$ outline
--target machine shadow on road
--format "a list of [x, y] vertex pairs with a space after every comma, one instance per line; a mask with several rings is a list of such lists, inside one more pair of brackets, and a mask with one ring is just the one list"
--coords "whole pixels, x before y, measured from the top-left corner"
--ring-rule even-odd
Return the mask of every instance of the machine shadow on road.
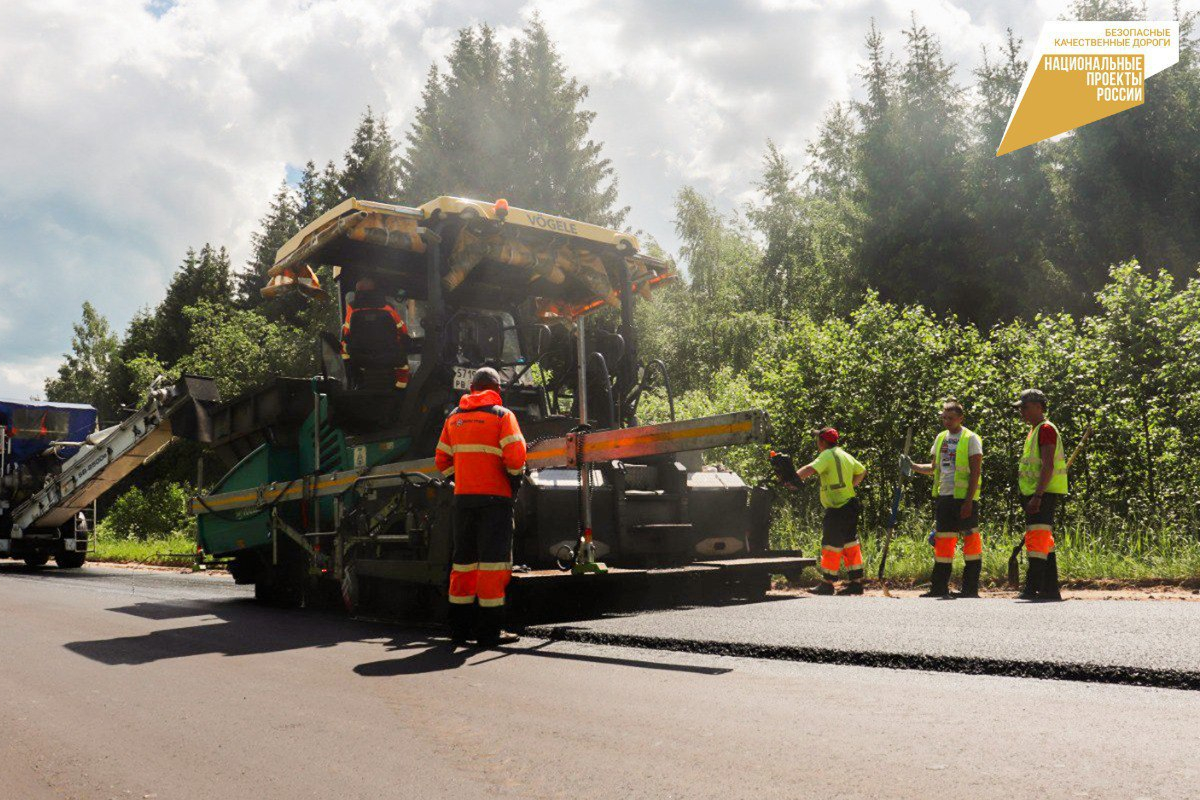
[[236, 656], [330, 647], [345, 643], [396, 641], [405, 645], [427, 641], [429, 632], [406, 631], [398, 635], [395, 627], [353, 620], [339, 614], [309, 610], [287, 610], [263, 607], [248, 599], [231, 600], [184, 600], [138, 603], [108, 610], [149, 620], [167, 620], [207, 617], [198, 624], [153, 631], [141, 635], [67, 643], [66, 648], [89, 659], [108, 665], [136, 665], [177, 658], [209, 654]]
[[31, 567], [19, 561], [1, 560], [0, 565], [0, 577], [38, 577], [47, 579], [76, 581], [102, 578], [107, 577], [85, 569], [65, 569], [50, 565], [39, 567]]
[[408, 652], [405, 656], [356, 665], [353, 672], [364, 677], [383, 677], [420, 674], [478, 665], [497, 658], [521, 655], [596, 663], [604, 665], [719, 675], [731, 670], [636, 659], [547, 650], [548, 641], [526, 646], [500, 648], [491, 659], [470, 660], [483, 651], [450, 648], [446, 640], [433, 637], [431, 630], [401, 629], [392, 624], [349, 619], [341, 614], [309, 610], [291, 611], [263, 607], [248, 599], [230, 600], [182, 600], [138, 603], [108, 610], [153, 621], [205, 618], [194, 624], [153, 631], [142, 635], [66, 643], [65, 647], [76, 654], [109, 666], [147, 664], [172, 659], [204, 655], [240, 656], [331, 647], [348, 643], [367, 643], [383, 647], [389, 652]]

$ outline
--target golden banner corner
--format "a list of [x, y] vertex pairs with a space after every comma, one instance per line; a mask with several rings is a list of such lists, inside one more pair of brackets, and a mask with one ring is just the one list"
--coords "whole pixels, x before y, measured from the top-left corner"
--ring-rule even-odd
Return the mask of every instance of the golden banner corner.
[[1068, 21], [1051, 23], [1044, 26], [997, 152], [999, 156], [1059, 135], [1141, 104], [1145, 101], [1146, 79], [1179, 61], [1179, 25], [1177, 21], [1145, 22], [1090, 22]]

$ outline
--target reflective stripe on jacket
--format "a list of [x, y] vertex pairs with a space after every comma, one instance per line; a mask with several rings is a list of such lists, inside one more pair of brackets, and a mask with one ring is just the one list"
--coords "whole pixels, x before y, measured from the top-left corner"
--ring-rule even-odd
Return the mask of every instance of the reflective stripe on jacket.
[[1049, 425], [1057, 433], [1054, 460], [1054, 468], [1052, 477], [1046, 489], [1049, 494], [1068, 494], [1068, 482], [1067, 469], [1061, 432], [1048, 420], [1044, 420], [1032, 427], [1026, 439], [1019, 464], [1018, 480], [1020, 493], [1027, 496], [1036, 493], [1041, 474], [1042, 460], [1039, 439], [1039, 433], [1042, 426]]
[[445, 476], [455, 478], [455, 495], [483, 495], [511, 497], [512, 493], [509, 477], [522, 473], [526, 457], [526, 444], [514, 414], [502, 406], [499, 394], [492, 389], [462, 396], [458, 409], [450, 414], [444, 424], [435, 455], [436, 466]]

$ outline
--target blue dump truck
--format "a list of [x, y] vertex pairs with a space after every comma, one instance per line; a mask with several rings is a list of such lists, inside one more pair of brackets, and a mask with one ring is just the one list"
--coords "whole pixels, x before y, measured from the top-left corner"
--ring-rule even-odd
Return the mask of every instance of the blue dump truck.
[[165, 448], [176, 436], [204, 441], [210, 437], [207, 409], [219, 401], [211, 380], [186, 375], [173, 386], [160, 385], [161, 380], [151, 387], [142, 405], [117, 425], [98, 430], [96, 409], [89, 405], [27, 401], [0, 400], [0, 558], [22, 559], [31, 567], [41, 567], [52, 558], [60, 568], [78, 568], [84, 564], [89, 543], [87, 529], [76, 525], [79, 514], [113, 485]]

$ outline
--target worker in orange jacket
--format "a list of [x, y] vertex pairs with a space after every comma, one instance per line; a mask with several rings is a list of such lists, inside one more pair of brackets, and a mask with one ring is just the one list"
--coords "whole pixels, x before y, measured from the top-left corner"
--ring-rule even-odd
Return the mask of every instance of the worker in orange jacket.
[[[365, 335], [372, 337], [382, 334], [389, 342], [394, 334], [395, 355], [403, 362], [394, 366], [394, 388], [406, 389], [411, 375], [406, 358], [408, 330], [394, 303], [377, 289], [375, 281], [368, 277], [357, 281], [353, 295], [347, 300], [345, 318], [341, 333], [341, 354], [344, 361], [350, 362], [354, 355], [350, 345], [356, 329], [354, 319], [357, 314], [360, 321], [359, 326], [369, 325], [373, 329]], [[370, 342], [367, 347], [380, 347], [384, 341]], [[369, 317], [372, 322], [362, 322]], [[380, 326], [379, 322], [384, 322], [387, 326]]]
[[436, 468], [454, 481], [454, 537], [449, 589], [449, 621], [454, 645], [467, 645], [474, 626], [479, 645], [485, 647], [516, 641], [519, 637], [502, 631], [505, 592], [512, 570], [513, 499], [523, 477], [527, 447], [514, 413], [501, 405], [499, 373], [489, 367], [474, 373], [469, 394], [464, 395], [444, 423], [435, 457]]

